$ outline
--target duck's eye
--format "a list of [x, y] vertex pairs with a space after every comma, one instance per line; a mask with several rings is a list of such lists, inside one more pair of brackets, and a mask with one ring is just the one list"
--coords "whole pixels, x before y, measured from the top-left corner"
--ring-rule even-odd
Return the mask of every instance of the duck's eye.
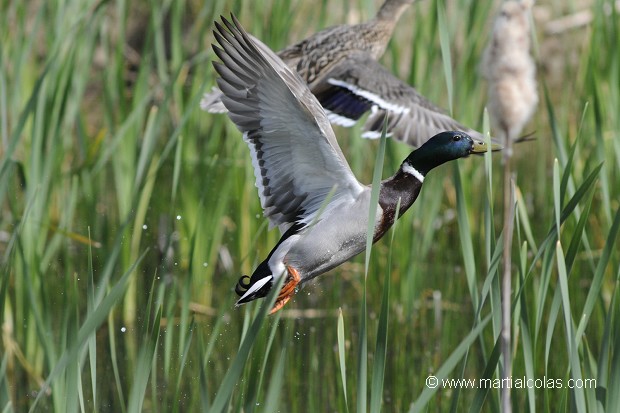
[[459, 141], [461, 139], [461, 135], [455, 135], [453, 138], [454, 141]]

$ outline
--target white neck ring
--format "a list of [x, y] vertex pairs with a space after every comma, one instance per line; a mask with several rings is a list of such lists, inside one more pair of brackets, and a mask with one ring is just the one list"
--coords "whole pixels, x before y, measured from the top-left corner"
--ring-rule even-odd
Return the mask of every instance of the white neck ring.
[[419, 172], [419, 171], [409, 164], [405, 162], [402, 166], [402, 170], [406, 173], [413, 176], [414, 177], [421, 183], [423, 183], [425, 178], [423, 174]]

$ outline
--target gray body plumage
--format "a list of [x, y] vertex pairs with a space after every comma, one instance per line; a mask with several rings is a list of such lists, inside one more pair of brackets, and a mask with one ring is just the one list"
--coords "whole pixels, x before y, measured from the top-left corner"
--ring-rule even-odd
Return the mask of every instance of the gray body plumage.
[[[281, 243], [269, 261], [270, 267], [276, 269], [283, 262], [297, 269], [301, 276], [301, 282], [303, 283], [334, 268], [362, 252], [366, 246], [366, 242], [370, 203], [370, 187], [365, 187], [356, 199], [352, 199], [343, 204], [331, 203], [314, 225], [310, 225]], [[380, 226], [382, 214], [380, 205], [377, 209], [375, 233]], [[336, 213], [332, 211], [340, 211], [346, 213]]]

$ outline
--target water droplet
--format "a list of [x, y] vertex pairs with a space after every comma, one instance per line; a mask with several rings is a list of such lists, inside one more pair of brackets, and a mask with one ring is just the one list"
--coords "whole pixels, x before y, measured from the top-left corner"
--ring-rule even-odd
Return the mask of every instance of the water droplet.
[[126, 327], [122, 326], [124, 327], [120, 327], [122, 328], [120, 329], [122, 333], [125, 333], [126, 331]]
[[203, 268], [204, 266], [206, 268], [208, 265], [207, 261], [206, 263], [205, 261], [203, 264]]
[[145, 223], [142, 227], [145, 231], [148, 227]]
[[181, 220], [181, 215], [177, 215], [176, 218], [177, 220]]

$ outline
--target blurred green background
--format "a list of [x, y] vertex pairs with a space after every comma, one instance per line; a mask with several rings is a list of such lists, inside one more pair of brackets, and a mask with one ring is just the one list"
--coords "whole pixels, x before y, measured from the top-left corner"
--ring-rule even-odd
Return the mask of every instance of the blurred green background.
[[[3, 1], [0, 6], [0, 222], [0, 319], [2, 326], [0, 377], [0, 410], [73, 412], [278, 411], [499, 411], [499, 390], [426, 388], [425, 378], [498, 378], [500, 312], [498, 259], [501, 255], [502, 197], [500, 156], [464, 159], [430, 173], [418, 202], [373, 249], [366, 281], [363, 255], [306, 285], [278, 315], [266, 317], [259, 303], [235, 309], [234, 285], [241, 274], [250, 274], [280, 238], [261, 216], [248, 149], [228, 117], [201, 112], [198, 104], [202, 94], [214, 85], [212, 21], [233, 11], [247, 30], [276, 50], [330, 25], [366, 21], [380, 7], [380, 1], [141, 1]], [[514, 162], [518, 199], [513, 256], [513, 377], [568, 379], [597, 378], [597, 388], [512, 389], [514, 411], [620, 411], [620, 316], [617, 290], [620, 262], [617, 234], [620, 223], [620, 21], [614, 1], [538, 1], [533, 11], [541, 102], [527, 130], [537, 139], [516, 146]], [[478, 67], [498, 2], [486, 0], [422, 0], [413, 5], [402, 18], [382, 63], [465, 124], [483, 131], [486, 88]], [[341, 146], [359, 180], [370, 183], [379, 142], [359, 139], [359, 129], [336, 129]], [[387, 140], [383, 177], [391, 175], [411, 149]], [[443, 61], [439, 34], [448, 38], [450, 62]]]

